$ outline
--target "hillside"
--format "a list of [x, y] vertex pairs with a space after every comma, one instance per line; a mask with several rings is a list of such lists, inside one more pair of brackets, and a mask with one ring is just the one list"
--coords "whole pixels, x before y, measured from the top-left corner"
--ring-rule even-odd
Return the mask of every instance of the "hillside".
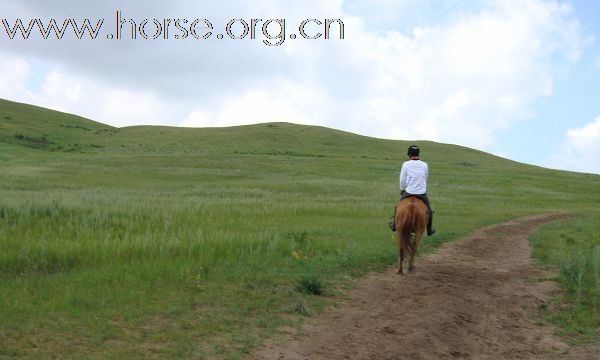
[[[298, 326], [304, 316], [316, 314], [339, 288], [353, 278], [394, 264], [397, 250], [386, 225], [398, 195], [398, 172], [409, 142], [376, 139], [321, 127], [276, 123], [226, 128], [194, 129], [148, 126], [115, 128], [76, 116], [0, 99], [0, 345], [0, 356], [33, 357], [65, 355], [98, 357], [239, 358], [283, 326]], [[522, 164], [459, 146], [420, 141], [423, 158], [431, 166], [429, 193], [436, 215], [437, 236], [425, 239], [421, 250], [428, 251], [482, 227], [520, 216], [560, 211], [580, 214], [581, 229], [598, 227], [600, 195], [600, 176], [552, 170]], [[301, 291], [306, 283], [323, 287], [325, 296], [315, 296]], [[575, 245], [588, 250], [586, 241], [575, 240]]]

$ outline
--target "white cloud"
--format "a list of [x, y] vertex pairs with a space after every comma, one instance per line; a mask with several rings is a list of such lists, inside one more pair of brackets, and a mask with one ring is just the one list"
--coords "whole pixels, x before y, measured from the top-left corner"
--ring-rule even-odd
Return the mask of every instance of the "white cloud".
[[[496, 131], [512, 126], [532, 115], [536, 101], [551, 95], [556, 67], [578, 58], [586, 41], [570, 8], [557, 1], [527, 0], [500, 0], [478, 1], [476, 8], [469, 8], [458, 1], [444, 2], [441, 21], [423, 23], [407, 31], [393, 27], [396, 9], [412, 9], [411, 13], [427, 14], [438, 2], [407, 0], [397, 2], [382, 0], [376, 6], [364, 0], [290, 3], [259, 1], [251, 4], [235, 1], [206, 5], [175, 0], [169, 3], [129, 2], [123, 13], [130, 17], [167, 16], [207, 16], [219, 21], [237, 16], [284, 17], [288, 24], [288, 35], [297, 30], [295, 19], [309, 17], [337, 17], [344, 20], [346, 40], [288, 40], [280, 47], [266, 47], [259, 41], [144, 41], [116, 43], [108, 41], [66, 42], [58, 41], [12, 42], [1, 51], [12, 54], [0, 74], [0, 96], [76, 113], [117, 126], [158, 123], [187, 126], [220, 126], [276, 121], [324, 125], [367, 135], [389, 138], [423, 138], [485, 149], [494, 143]], [[112, 16], [121, 3], [112, 1], [68, 7], [66, 3], [36, 0], [27, 3], [27, 11], [38, 16]], [[47, 62], [49, 69], [37, 86], [31, 84], [31, 62], [33, 58]], [[378, 18], [389, 20], [384, 30], [372, 24]], [[7, 83], [13, 84], [17, 90], [11, 93]]]
[[133, 91], [128, 89], [115, 87], [110, 84], [88, 78], [84, 76], [66, 72], [55, 69], [49, 71], [42, 79], [39, 88], [34, 88], [30, 86], [32, 75], [31, 65], [25, 60], [0, 54], [0, 61], [7, 66], [0, 69], [0, 97], [22, 102], [32, 103], [55, 110], [73, 113], [119, 127], [132, 125], [159, 124], [169, 122], [169, 117], [176, 113], [174, 105], [162, 101], [159, 96], [150, 92]]
[[27, 82], [31, 74], [31, 66], [27, 61], [19, 57], [4, 54], [0, 53], [0, 63], [3, 65], [0, 68], [0, 97], [4, 98], [13, 99], [17, 101], [27, 101], [31, 100], [27, 88]]
[[284, 81], [280, 84], [269, 84], [276, 87], [267, 88], [261, 87], [250, 90], [244, 93], [225, 98], [215, 103], [193, 111], [181, 122], [179, 126], [190, 127], [225, 126], [250, 124], [268, 122], [289, 122], [301, 124], [318, 124], [327, 110], [326, 101], [327, 94], [323, 93], [319, 88], [309, 84], [298, 84]]
[[532, 1], [493, 1], [486, 9], [476, 12], [464, 12], [437, 26], [415, 28], [409, 36], [392, 30], [382, 34], [369, 31], [361, 21], [355, 22], [352, 27], [355, 33], [346, 48], [342, 50], [349, 63], [347, 73], [356, 74], [356, 85], [364, 90], [347, 106], [336, 106], [347, 109], [344, 126], [355, 132], [383, 137], [400, 138], [423, 138], [460, 144], [484, 149], [494, 143], [495, 133], [532, 115], [535, 100], [552, 95], [553, 73], [557, 64], [555, 57], [571, 61], [582, 45], [577, 22], [570, 18], [570, 9], [555, 2]]
[[565, 135], [565, 139], [562, 146], [562, 151], [547, 162], [549, 167], [600, 174], [600, 116], [593, 121], [582, 127], [568, 130]]
[[133, 92], [125, 89], [117, 91], [105, 89], [101, 91], [111, 91], [102, 95], [103, 101], [99, 110], [102, 118], [107, 119], [113, 124], [117, 126], [146, 125], [155, 125], [169, 123], [177, 113], [171, 104], [163, 102], [160, 97], [150, 92], [142, 93]]

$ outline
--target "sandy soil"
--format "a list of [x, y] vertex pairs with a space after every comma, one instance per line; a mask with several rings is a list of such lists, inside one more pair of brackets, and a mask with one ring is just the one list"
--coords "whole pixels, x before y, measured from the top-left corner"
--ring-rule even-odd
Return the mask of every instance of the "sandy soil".
[[600, 359], [600, 349], [573, 349], [554, 335], [552, 327], [533, 324], [533, 319], [538, 306], [549, 301], [558, 291], [555, 283], [543, 279], [549, 276], [534, 266], [531, 260], [527, 236], [542, 224], [568, 216], [564, 214], [545, 214], [519, 219], [482, 229], [468, 237], [445, 245], [436, 254], [416, 259], [417, 274], [396, 275], [395, 269], [364, 277], [337, 307], [332, 307], [304, 327], [302, 336], [290, 334], [277, 344], [271, 344], [251, 355], [251, 359], [501, 359]]

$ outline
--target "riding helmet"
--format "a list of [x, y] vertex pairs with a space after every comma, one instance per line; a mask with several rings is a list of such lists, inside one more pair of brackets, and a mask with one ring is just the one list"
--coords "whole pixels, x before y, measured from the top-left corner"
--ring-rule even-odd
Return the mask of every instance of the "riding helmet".
[[419, 156], [420, 152], [420, 150], [418, 146], [416, 145], [412, 145], [410, 146], [409, 147], [407, 153], [408, 156]]

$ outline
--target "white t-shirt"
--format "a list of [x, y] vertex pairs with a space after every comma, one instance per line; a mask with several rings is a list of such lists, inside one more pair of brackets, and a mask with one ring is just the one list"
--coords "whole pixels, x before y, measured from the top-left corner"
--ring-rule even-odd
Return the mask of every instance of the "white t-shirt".
[[400, 190], [406, 190], [407, 193], [417, 195], [426, 193], [428, 170], [428, 164], [420, 160], [410, 160], [403, 163], [400, 173]]

